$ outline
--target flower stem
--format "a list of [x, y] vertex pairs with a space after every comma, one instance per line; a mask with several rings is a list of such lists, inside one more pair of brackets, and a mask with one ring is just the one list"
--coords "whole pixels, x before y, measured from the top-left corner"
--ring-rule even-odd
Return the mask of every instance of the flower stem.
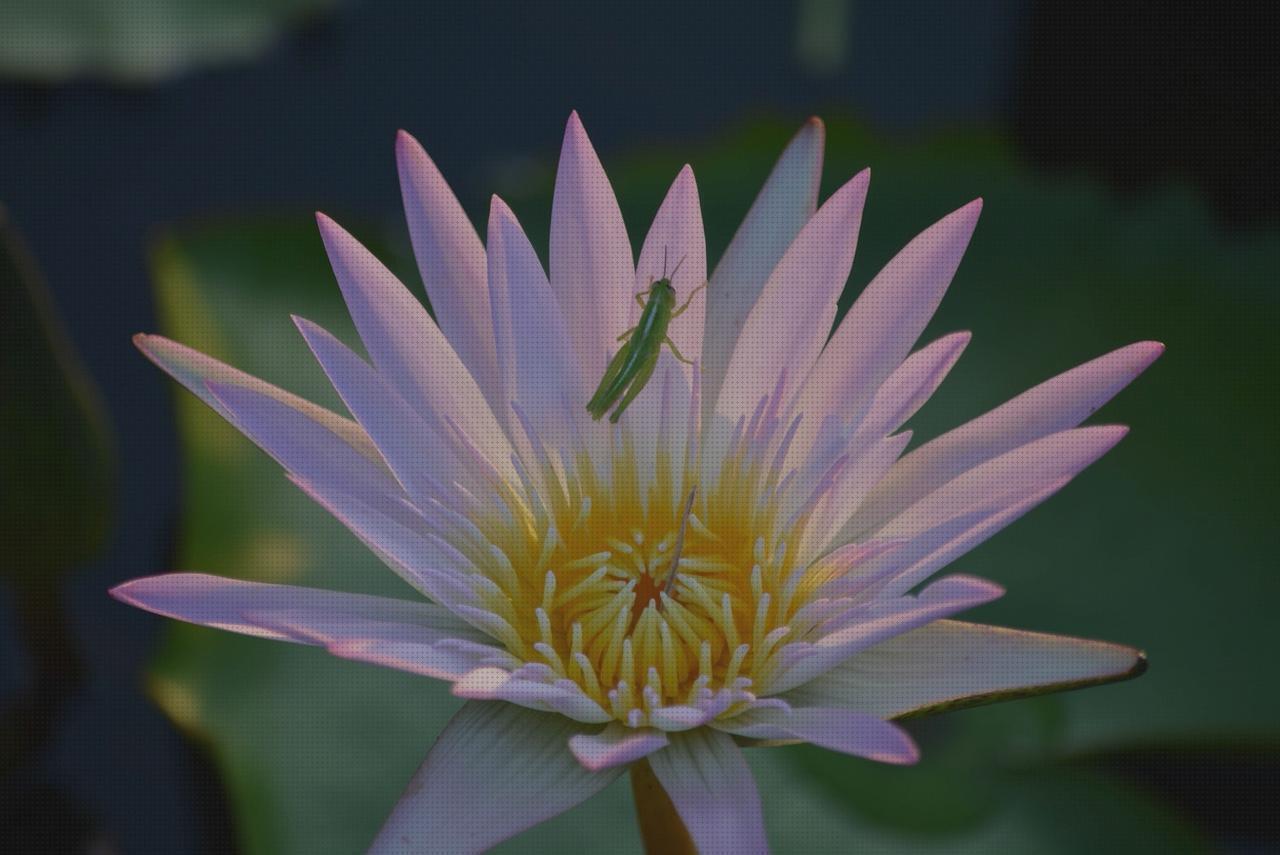
[[630, 774], [633, 794], [642, 838], [646, 852], [652, 855], [697, 855], [697, 850], [688, 832], [669, 797], [646, 760], [641, 760], [631, 765]]

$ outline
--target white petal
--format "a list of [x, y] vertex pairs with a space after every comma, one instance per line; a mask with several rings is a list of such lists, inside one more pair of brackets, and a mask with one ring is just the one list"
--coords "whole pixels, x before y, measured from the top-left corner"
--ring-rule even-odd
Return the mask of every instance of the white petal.
[[496, 326], [503, 331], [501, 355], [508, 399], [517, 403], [545, 443], [557, 448], [568, 447], [570, 406], [584, 407], [586, 401], [569, 327], [534, 250], [510, 208], [496, 196], [491, 199], [488, 240], [490, 289], [493, 295]]
[[476, 232], [446, 181], [419, 143], [405, 131], [399, 131], [396, 141], [396, 152], [404, 209], [415, 256], [436, 319], [442, 332], [477, 382], [492, 406], [496, 406], [498, 392], [494, 334], [487, 287], [484, 249]]
[[326, 644], [330, 653], [341, 658], [364, 662], [442, 680], [455, 681], [482, 667], [518, 668], [519, 660], [499, 648], [462, 639], [448, 639], [430, 644], [381, 638], [365, 639], [361, 638], [337, 641]]
[[[691, 168], [687, 164], [676, 177], [658, 211], [647, 235], [637, 264], [634, 293], [644, 293], [654, 281], [670, 274], [679, 265], [672, 282], [677, 294], [676, 306], [683, 305], [693, 291], [707, 282], [706, 244], [696, 182]], [[695, 297], [681, 316], [671, 321], [669, 335], [683, 355], [692, 361], [701, 358], [707, 297], [705, 289]], [[632, 300], [628, 327], [639, 320], [640, 306]]]
[[621, 768], [592, 773], [581, 766], [566, 745], [578, 726], [562, 716], [535, 712], [511, 704], [473, 701], [466, 704], [446, 726], [368, 851], [373, 855], [418, 855], [422, 853], [479, 853], [530, 827], [570, 809], [602, 789], [621, 773]]
[[770, 740], [802, 740], [827, 749], [884, 763], [909, 764], [917, 762], [920, 754], [911, 737], [898, 726], [877, 716], [841, 707], [793, 706], [789, 708], [766, 708], [749, 711], [743, 715], [717, 724], [718, 728], [737, 735]]
[[669, 735], [671, 745], [649, 756], [648, 762], [672, 802], [698, 849], [704, 855], [752, 855], [768, 851], [759, 795], [751, 771], [738, 747], [729, 735], [710, 729], [703, 728]]
[[780, 157], [711, 276], [701, 367], [704, 400], [710, 406], [715, 404], [731, 356], [745, 322], [772, 272], [801, 229], [814, 213], [821, 175], [825, 132], [820, 120], [813, 118], [808, 121], [792, 139]]
[[550, 241], [550, 280], [566, 318], [583, 373], [597, 378], [605, 372], [607, 353], [616, 346], [616, 337], [624, 331], [629, 313], [628, 305], [635, 274], [630, 243], [614, 191], [575, 111], [568, 120], [560, 157], [553, 198]]
[[424, 505], [433, 497], [443, 497], [455, 483], [474, 489], [484, 481], [485, 472], [468, 469], [465, 458], [431, 426], [424, 422], [402, 397], [370, 366], [328, 332], [306, 320], [295, 316], [295, 323], [343, 401], [375, 442], [386, 463], [415, 502]]
[[219, 404], [218, 409], [227, 415], [234, 426], [265, 451], [286, 469], [307, 479], [323, 483], [340, 484], [347, 490], [361, 494], [377, 494], [400, 493], [400, 487], [380, 461], [375, 463], [349, 445], [324, 425], [289, 405], [247, 386], [226, 386], [211, 381], [206, 384], [207, 391]]
[[617, 722], [612, 722], [601, 731], [593, 734], [577, 734], [570, 739], [569, 746], [574, 755], [585, 768], [595, 771], [630, 764], [668, 745], [670, 740], [662, 731], [644, 728], [636, 729], [626, 727]]
[[847, 281], [852, 264], [870, 172], [865, 170], [838, 190], [804, 226], [775, 268], [745, 323], [728, 366], [715, 410], [717, 416], [732, 423], [742, 416], [750, 417], [760, 401], [782, 383], [784, 403], [799, 388], [823, 349], [836, 315], [837, 301]]
[[451, 608], [474, 604], [474, 594], [461, 582], [475, 570], [457, 551], [441, 539], [423, 530], [422, 519], [411, 509], [390, 500], [368, 502], [337, 487], [292, 476], [298, 486], [350, 530], [379, 558], [417, 590], [441, 605]]
[[470, 373], [420, 303], [375, 256], [329, 218], [319, 213], [316, 218], [336, 277], [355, 325], [376, 368], [427, 421], [451, 421], [493, 462], [507, 461], [513, 451], [492, 410]]
[[859, 296], [828, 343], [796, 398], [795, 409], [806, 415], [791, 449], [791, 459], [804, 459], [816, 433], [829, 415], [839, 415], [846, 421], [857, 418], [868, 405], [883, 381], [903, 362], [939, 304], [963, 256], [981, 209], [981, 199], [952, 213], [915, 238], [888, 263]]
[[1136, 675], [1146, 667], [1142, 652], [1122, 645], [941, 619], [865, 650], [817, 678], [787, 693], [786, 700], [796, 704], [843, 707], [886, 718], [939, 711], [1097, 684]]
[[484, 638], [439, 605], [302, 587], [251, 582], [197, 573], [175, 573], [137, 579], [118, 586], [110, 591], [117, 599], [166, 617], [258, 637], [308, 644], [328, 645], [344, 641], [377, 639], [431, 645], [452, 637], [476, 642]]
[[1141, 373], [1164, 351], [1163, 345], [1155, 342], [1137, 342], [1072, 369], [1026, 392], [982, 416], [927, 443], [904, 457], [856, 514], [847, 532], [857, 538], [873, 531], [930, 492], [977, 465], [1047, 435], [1072, 428], [1081, 423]]
[[566, 679], [555, 680], [553, 674], [545, 674], [536, 679], [524, 676], [522, 672], [512, 673], [497, 667], [485, 667], [473, 671], [454, 684], [453, 692], [456, 696], [472, 700], [492, 700], [503, 701], [541, 711], [556, 713], [586, 724], [600, 724], [610, 721], [614, 718], [588, 696], [578, 685]]
[[152, 361], [226, 418], [232, 420], [230, 412], [209, 390], [208, 383], [248, 388], [304, 415], [330, 431], [369, 459], [380, 462], [378, 452], [364, 431], [357, 423], [192, 349], [161, 336], [138, 334], [133, 339], [136, 346]]
[[886, 380], [876, 393], [858, 430], [870, 436], [883, 436], [894, 432], [922, 407], [937, 389], [957, 362], [972, 337], [970, 332], [960, 332], [942, 337], [908, 357]]
[[[940, 567], [963, 553], [954, 549], [943, 551], [944, 546], [961, 544], [967, 552], [1064, 486], [1067, 482], [1117, 444], [1128, 431], [1123, 426], [1093, 426], [1053, 434], [1006, 453], [960, 475], [928, 495], [877, 531], [877, 538], [912, 540], [912, 546], [896, 551], [888, 560], [900, 562], [906, 569], [888, 588], [896, 594], [910, 589]], [[972, 520], [954, 529], [947, 524], [975, 515]], [[980, 531], [981, 538], [971, 536]]]
[[1003, 588], [989, 581], [961, 575], [943, 578], [925, 587], [918, 595], [871, 601], [813, 644], [798, 642], [794, 644], [798, 654], [796, 661], [769, 678], [760, 689], [767, 695], [778, 694], [816, 678], [862, 650], [933, 621], [994, 600], [1003, 594]]

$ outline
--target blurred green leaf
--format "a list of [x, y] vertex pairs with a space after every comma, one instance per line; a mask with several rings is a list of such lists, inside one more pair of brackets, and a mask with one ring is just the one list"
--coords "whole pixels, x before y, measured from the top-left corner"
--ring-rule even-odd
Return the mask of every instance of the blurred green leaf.
[[254, 57], [265, 50], [289, 24], [336, 5], [335, 0], [77, 0], [8, 0], [0, 6], [0, 75], [56, 82], [79, 76], [96, 76], [131, 84], [154, 81], [195, 66]]
[[5, 398], [0, 410], [0, 443], [4, 449], [0, 487], [0, 511], [5, 525], [5, 558], [0, 575], [29, 592], [50, 591], [61, 582], [61, 575], [94, 555], [100, 547], [110, 522], [114, 464], [106, 417], [92, 385], [64, 333], [43, 280], [4, 211], [0, 207], [0, 331], [7, 356], [0, 365], [0, 386]]
[[[978, 234], [932, 332], [973, 328], [975, 343], [914, 427], [924, 440], [1085, 359], [1139, 338], [1162, 338], [1171, 352], [1100, 417], [1134, 425], [1134, 435], [1058, 497], [955, 566], [1007, 584], [1007, 598], [973, 615], [980, 620], [1115, 640], [1147, 648], [1153, 670], [1136, 682], [954, 714], [918, 723], [927, 758], [918, 769], [888, 769], [807, 749], [752, 750], [776, 849], [786, 852], [905, 851], [1160, 852], [1198, 848], [1196, 835], [1140, 791], [1057, 762], [1074, 752], [1217, 732], [1244, 736], [1271, 733], [1280, 717], [1280, 688], [1257, 676], [1256, 651], [1270, 649], [1268, 605], [1280, 594], [1280, 580], [1267, 570], [1276, 551], [1274, 448], [1277, 297], [1272, 282], [1280, 257], [1274, 235], [1229, 239], [1218, 235], [1195, 199], [1177, 192], [1123, 203], [1086, 180], [1033, 178], [997, 140], [974, 133], [915, 143], [888, 142], [841, 123], [829, 128], [828, 176], [846, 177], [869, 162], [876, 172], [848, 298], [915, 233], [978, 194], [988, 200]], [[176, 625], [155, 672], [154, 688], [171, 715], [210, 736], [229, 779], [248, 852], [353, 852], [367, 843], [456, 703], [436, 682], [329, 658], [321, 652]], [[245, 222], [182, 232], [159, 245], [154, 260], [165, 333], [321, 403], [339, 406], [288, 318], [295, 311], [355, 341], [313, 227], [299, 222]], [[181, 569], [409, 597], [409, 590], [291, 486], [271, 463], [188, 394], [177, 393], [187, 472]], [[693, 152], [712, 252], [722, 249], [791, 129], [765, 123]], [[502, 846], [499, 851], [638, 851], [625, 781], [577, 809]], [[607, 164], [637, 241], [688, 152], [654, 151]], [[508, 199], [544, 248], [551, 172], [523, 179]], [[417, 287], [407, 257], [379, 251]]]

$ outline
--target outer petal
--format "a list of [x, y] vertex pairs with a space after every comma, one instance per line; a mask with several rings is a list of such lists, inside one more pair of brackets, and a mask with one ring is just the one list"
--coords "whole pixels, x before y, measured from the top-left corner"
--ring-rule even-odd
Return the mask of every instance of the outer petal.
[[1158, 342], [1139, 342], [1092, 360], [1043, 383], [982, 416], [927, 443], [904, 457], [855, 515], [847, 532], [857, 538], [874, 531], [912, 504], [966, 470], [1047, 435], [1077, 426], [1140, 374], [1165, 350]]
[[424, 506], [430, 498], [446, 496], [456, 482], [474, 490], [486, 473], [476, 472], [448, 441], [422, 420], [403, 398], [370, 366], [328, 332], [307, 320], [295, 317], [295, 323], [346, 405], [375, 442], [385, 462], [411, 497]]
[[[706, 246], [697, 185], [691, 168], [687, 164], [676, 177], [656, 215], [645, 240], [636, 269], [635, 292], [639, 293], [647, 289], [652, 282], [680, 267], [671, 281], [677, 292], [677, 305], [682, 305], [694, 290], [707, 282]], [[702, 350], [707, 298], [705, 291], [694, 298], [685, 312], [670, 324], [669, 335], [683, 355], [692, 360], [699, 360]], [[638, 320], [641, 308], [633, 301], [630, 306], [630, 326]]]
[[433, 604], [291, 586], [251, 582], [197, 573], [175, 573], [136, 579], [113, 588], [110, 593], [118, 599], [163, 616], [258, 637], [301, 643], [326, 645], [345, 641], [380, 640], [432, 645], [451, 638], [479, 642], [487, 639], [442, 608]]
[[1069, 690], [1134, 677], [1146, 669], [1146, 658], [1140, 651], [1122, 645], [941, 619], [863, 651], [819, 677], [786, 693], [788, 703], [840, 707], [888, 718], [932, 713], [1055, 691]]
[[568, 749], [568, 742], [578, 726], [562, 716], [536, 712], [503, 702], [468, 702], [446, 726], [370, 848], [371, 855], [414, 855], [421, 853], [477, 853], [573, 807], [596, 793], [620, 774], [620, 769], [591, 772], [581, 766]]
[[910, 242], [877, 275], [858, 298], [830, 340], [795, 401], [796, 411], [806, 414], [791, 448], [791, 459], [804, 459], [815, 435], [828, 416], [836, 415], [847, 421], [859, 418], [884, 380], [903, 362], [938, 306], [964, 254], [981, 209], [980, 199], [942, 219]]
[[851, 270], [869, 177], [869, 170], [859, 174], [829, 198], [804, 227], [779, 262], [748, 317], [728, 365], [715, 410], [716, 415], [732, 424], [740, 417], [750, 417], [758, 403], [782, 384], [782, 401], [790, 401], [822, 351], [835, 318], [838, 300]]
[[932, 583], [915, 596], [907, 596], [870, 602], [830, 629], [814, 643], [796, 642], [783, 649], [787, 660], [780, 671], [767, 680], [761, 691], [770, 695], [781, 693], [814, 679], [859, 652], [930, 622], [991, 601], [1004, 594], [1001, 587], [989, 581], [955, 574]]
[[248, 388], [300, 413], [328, 430], [369, 459], [380, 461], [377, 450], [365, 432], [357, 423], [190, 348], [161, 336], [138, 334], [133, 339], [134, 343], [149, 359], [227, 419], [233, 420], [230, 412], [208, 388], [208, 383]]
[[600, 733], [588, 734], [578, 734], [571, 738], [569, 744], [574, 755], [585, 768], [595, 771], [629, 764], [669, 745], [669, 738], [663, 731], [645, 728], [637, 729], [626, 727], [617, 722], [611, 722]]
[[375, 463], [343, 441], [338, 435], [298, 410], [250, 387], [226, 386], [211, 382], [207, 384], [208, 392], [219, 402], [219, 410], [228, 414], [232, 424], [288, 470], [310, 480], [341, 485], [347, 490], [364, 495], [399, 494], [400, 487], [381, 462]]
[[329, 257], [349, 310], [374, 365], [427, 422], [452, 422], [481, 450], [489, 461], [508, 461], [513, 450], [475, 380], [420, 303], [377, 258], [328, 217], [316, 215]]
[[[1117, 444], [1128, 433], [1124, 426], [1094, 426], [1056, 433], [1011, 451], [962, 474], [925, 497], [879, 530], [878, 538], [912, 540], [911, 546], [894, 552], [886, 561], [900, 562], [904, 569], [887, 588], [888, 593], [902, 593], [918, 584], [940, 567], [973, 548], [1065, 485], [1069, 480]], [[974, 526], [962, 526], [955, 532], [947, 524], [965, 518], [975, 513]], [[1002, 513], [1015, 508], [1015, 514]], [[981, 538], [970, 536], [977, 531]]]
[[550, 240], [550, 281], [565, 313], [582, 369], [587, 376], [602, 376], [609, 351], [616, 346], [615, 338], [625, 330], [634, 272], [631, 248], [622, 216], [612, 187], [575, 111], [567, 123], [554, 190]]
[[475, 230], [444, 178], [418, 142], [406, 132], [399, 131], [396, 141], [396, 152], [405, 214], [416, 259], [434, 314], [442, 332], [474, 377], [492, 406], [497, 407], [498, 380], [494, 336], [486, 277], [485, 251]]
[[518, 404], [523, 415], [528, 417], [543, 441], [562, 449], [568, 442], [569, 406], [583, 407], [586, 401], [568, 324], [534, 250], [511, 209], [495, 195], [491, 201], [488, 237], [489, 277], [496, 328], [503, 332], [500, 350], [506, 400]]
[[815, 210], [822, 168], [825, 131], [820, 119], [812, 118], [796, 134], [783, 152], [713, 273], [707, 295], [708, 305], [701, 369], [704, 401], [711, 407], [715, 403], [731, 356], [745, 322], [774, 268]]
[[649, 756], [648, 762], [679, 814], [698, 849], [704, 855], [749, 855], [768, 852], [759, 795], [750, 769], [737, 745], [728, 734], [704, 728], [669, 735], [671, 746]]
[[920, 754], [911, 737], [900, 727], [872, 714], [829, 705], [825, 708], [812, 706], [788, 708], [768, 707], [752, 710], [717, 727], [740, 736], [772, 740], [802, 740], [827, 749], [884, 763], [909, 764], [917, 762]]

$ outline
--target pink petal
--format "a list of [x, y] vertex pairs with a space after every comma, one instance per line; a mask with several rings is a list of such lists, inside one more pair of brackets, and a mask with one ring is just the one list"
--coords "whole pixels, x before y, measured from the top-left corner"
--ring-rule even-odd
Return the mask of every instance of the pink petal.
[[770, 695], [779, 694], [816, 678], [860, 651], [933, 621], [994, 600], [1004, 593], [1004, 589], [992, 582], [968, 576], [955, 575], [939, 580], [925, 587], [918, 595], [871, 601], [809, 647], [801, 649], [801, 657], [766, 682], [760, 689]]
[[919, 758], [919, 751], [911, 737], [899, 726], [874, 715], [839, 707], [793, 706], [789, 708], [772, 707], [749, 711], [737, 719], [726, 720], [721, 726], [725, 731], [748, 737], [775, 740], [802, 740], [826, 749], [879, 762], [902, 765], [916, 763]]
[[373, 855], [417, 855], [424, 852], [479, 853], [586, 800], [621, 774], [621, 768], [592, 772], [582, 767], [567, 748], [579, 725], [562, 716], [536, 712], [506, 703], [473, 701], [465, 704], [444, 729], [368, 851]]
[[668, 735], [671, 743], [667, 748], [648, 756], [648, 762], [663, 788], [667, 793], [700, 852], [751, 855], [768, 852], [759, 794], [750, 769], [741, 751], [730, 736], [715, 730], [702, 728]]
[[870, 172], [865, 170], [837, 191], [805, 225], [774, 270], [745, 323], [729, 364], [715, 409], [716, 416], [732, 423], [742, 416], [749, 417], [759, 403], [782, 382], [782, 401], [789, 401], [821, 353], [835, 318], [837, 302], [851, 270]]
[[1142, 652], [1122, 645], [941, 619], [871, 647], [785, 695], [790, 704], [837, 706], [886, 718], [993, 702], [1027, 695], [1082, 687], [1132, 676], [1146, 666]]
[[494, 299], [495, 326], [503, 332], [501, 355], [507, 400], [516, 402], [545, 441], [559, 440], [556, 445], [563, 448], [569, 441], [567, 419], [573, 406], [580, 407], [587, 401], [573, 348], [571, 331], [534, 250], [510, 208], [496, 196], [491, 199], [488, 239], [490, 289]]
[[952, 213], [915, 238], [886, 265], [861, 294], [828, 342], [812, 372], [806, 376], [795, 402], [796, 411], [806, 415], [790, 451], [793, 458], [804, 459], [818, 428], [829, 414], [838, 414], [847, 419], [859, 414], [867, 406], [883, 381], [903, 362], [939, 304], [963, 256], [981, 210], [981, 199]]
[[251, 582], [197, 573], [175, 573], [137, 579], [112, 588], [111, 595], [124, 602], [166, 617], [248, 635], [303, 644], [327, 645], [344, 641], [381, 640], [431, 645], [453, 637], [476, 642], [485, 638], [438, 605], [301, 587]]
[[781, 155], [713, 273], [707, 296], [708, 305], [701, 365], [704, 400], [711, 406], [715, 403], [731, 356], [744, 324], [773, 270], [815, 210], [822, 168], [825, 131], [820, 119], [812, 118], [798, 131]]
[[467, 468], [465, 459], [437, 430], [448, 430], [448, 425], [428, 426], [376, 371], [328, 332], [310, 322], [295, 316], [295, 322], [339, 395], [376, 444], [384, 459], [408, 494], [420, 505], [425, 506], [433, 498], [446, 498], [458, 483], [476, 491], [486, 484], [485, 473]]
[[604, 374], [608, 354], [616, 345], [616, 337], [624, 331], [629, 313], [630, 290], [635, 276], [630, 243], [614, 191], [575, 111], [569, 118], [562, 147], [554, 191], [550, 240], [550, 280], [566, 318], [583, 373], [596, 378]]
[[226, 418], [231, 420], [231, 413], [208, 389], [208, 383], [248, 388], [300, 413], [328, 430], [369, 459], [380, 462], [378, 452], [364, 431], [357, 423], [192, 349], [161, 336], [138, 334], [133, 339], [134, 343], [149, 359]]
[[319, 213], [317, 219], [334, 272], [360, 336], [375, 366], [415, 410], [429, 420], [452, 420], [491, 461], [509, 460], [512, 449], [478, 385], [421, 304], [374, 255], [330, 219]]
[[399, 131], [396, 141], [396, 153], [405, 214], [416, 259], [436, 319], [443, 334], [476, 380], [492, 406], [496, 406], [498, 387], [494, 337], [485, 266], [485, 251], [474, 228], [444, 178], [418, 142], [406, 132]]
[[570, 739], [569, 746], [574, 755], [585, 768], [595, 771], [629, 764], [667, 746], [669, 742], [667, 735], [660, 730], [627, 728], [613, 721], [597, 734], [577, 734]]
[[1066, 372], [1026, 392], [982, 416], [923, 445], [899, 461], [882, 487], [875, 491], [851, 522], [849, 532], [856, 537], [874, 531], [912, 504], [960, 474], [988, 460], [1050, 434], [1071, 428], [1081, 423], [1141, 373], [1163, 352], [1164, 346], [1155, 342], [1139, 342], [1112, 352]]
[[[679, 267], [672, 281], [677, 293], [677, 306], [683, 305], [693, 291], [707, 282], [706, 245], [697, 186], [692, 170], [687, 164], [677, 176], [653, 220], [637, 264], [634, 293], [646, 292], [651, 284]], [[695, 361], [701, 358], [707, 302], [706, 289], [696, 295], [684, 313], [670, 323], [669, 335], [684, 356]], [[641, 307], [633, 301], [630, 307], [629, 326], [638, 322]]]

